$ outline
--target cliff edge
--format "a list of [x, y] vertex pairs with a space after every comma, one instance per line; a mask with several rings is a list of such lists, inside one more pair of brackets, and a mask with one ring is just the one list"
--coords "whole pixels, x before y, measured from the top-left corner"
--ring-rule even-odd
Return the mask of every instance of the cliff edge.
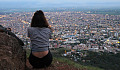
[[16, 38], [15, 38], [11, 36], [6, 34], [7, 33], [1, 33], [0, 31], [0, 70], [25, 70], [25, 66], [26, 58], [25, 52], [22, 47], [23, 46], [20, 46]]

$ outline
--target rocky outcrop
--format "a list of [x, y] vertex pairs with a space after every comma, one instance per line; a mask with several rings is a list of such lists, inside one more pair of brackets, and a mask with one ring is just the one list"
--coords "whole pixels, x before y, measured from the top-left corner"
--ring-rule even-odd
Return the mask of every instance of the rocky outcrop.
[[17, 39], [13, 37], [4, 33], [1, 33], [0, 31], [0, 70], [25, 70], [26, 55], [24, 54], [26, 54], [22, 47], [23, 46], [20, 46], [17, 40], [15, 40]]

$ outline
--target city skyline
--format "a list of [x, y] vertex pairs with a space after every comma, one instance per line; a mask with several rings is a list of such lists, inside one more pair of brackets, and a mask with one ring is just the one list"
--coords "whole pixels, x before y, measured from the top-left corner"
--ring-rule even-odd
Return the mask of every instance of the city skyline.
[[27, 0], [16, 0], [18, 1], [14, 0], [3, 0], [5, 1], [1, 0], [0, 1], [0, 8], [33, 8], [48, 7], [91, 7], [95, 8], [93, 7], [97, 8], [95, 7], [99, 8], [100, 6], [100, 8], [109, 7], [120, 7], [119, 2], [120, 4], [120, 1], [118, 0], [108, 0], [110, 1], [106, 0], [83, 0], [85, 1], [76, 0], [72, 1], [74, 0], [59, 0], [61, 1], [55, 0], [38, 0], [40, 1], [36, 0], [29, 0], [31, 1]]

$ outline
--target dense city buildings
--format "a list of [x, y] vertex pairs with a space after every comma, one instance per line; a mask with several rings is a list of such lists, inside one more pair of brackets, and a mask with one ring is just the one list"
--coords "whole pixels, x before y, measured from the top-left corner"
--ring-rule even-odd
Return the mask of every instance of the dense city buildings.
[[[116, 53], [120, 51], [120, 15], [116, 15], [100, 14], [89, 14], [89, 11], [87, 12], [88, 14], [84, 13], [86, 12], [77, 11], [79, 12], [71, 11], [60, 11], [56, 12], [45, 12], [45, 15], [47, 19], [50, 24], [50, 25], [53, 29], [54, 30], [52, 35], [53, 37], [53, 39], [50, 39], [50, 47], [53, 48], [66, 48], [74, 50], [86, 50], [98, 52], [101, 51], [111, 52]], [[10, 27], [11, 28], [13, 33], [15, 33], [18, 37], [22, 39], [26, 45], [27, 46], [24, 46], [28, 48], [30, 44], [29, 38], [27, 36], [27, 29], [30, 25], [33, 14], [33, 12], [12, 12], [14, 13], [0, 15], [0, 24], [7, 28], [8, 27]]]

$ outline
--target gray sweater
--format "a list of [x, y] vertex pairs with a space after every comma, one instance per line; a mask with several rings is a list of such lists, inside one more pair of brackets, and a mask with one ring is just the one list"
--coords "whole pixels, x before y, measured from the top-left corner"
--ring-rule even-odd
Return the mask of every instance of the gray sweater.
[[47, 28], [31, 27], [29, 27], [28, 30], [28, 37], [30, 37], [31, 43], [30, 44], [32, 52], [38, 52], [43, 51], [47, 51], [49, 46], [49, 38], [51, 38], [51, 33], [52, 33], [51, 29]]

